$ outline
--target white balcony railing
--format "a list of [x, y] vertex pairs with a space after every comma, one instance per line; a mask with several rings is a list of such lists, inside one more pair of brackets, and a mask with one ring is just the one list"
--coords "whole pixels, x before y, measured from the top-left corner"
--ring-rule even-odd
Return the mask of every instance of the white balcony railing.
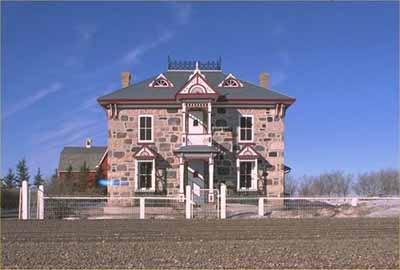
[[183, 145], [206, 145], [211, 146], [212, 139], [212, 135], [210, 134], [184, 134], [183, 137]]

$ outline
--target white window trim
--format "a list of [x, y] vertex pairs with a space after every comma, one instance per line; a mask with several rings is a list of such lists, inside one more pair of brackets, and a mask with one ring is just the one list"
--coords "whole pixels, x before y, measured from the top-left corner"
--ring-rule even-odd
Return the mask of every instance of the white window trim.
[[[135, 183], [134, 188], [136, 192], [154, 192], [155, 190], [155, 160], [135, 160]], [[140, 163], [141, 162], [145, 162], [152, 163], [152, 173], [151, 188], [138, 188], [139, 184], [139, 169], [138, 163]]]
[[[254, 116], [252, 115], [239, 115], [238, 122], [238, 140], [239, 143], [250, 143], [254, 142], [254, 127], [255, 125], [254, 120]], [[252, 121], [252, 129], [251, 127], [252, 139], [250, 140], [241, 140], [240, 131], [241, 131], [240, 122], [241, 117], [251, 117]]]
[[[238, 192], [253, 191], [257, 191], [257, 187], [258, 173], [257, 174], [258, 168], [257, 159], [237, 159], [237, 190]], [[252, 174], [251, 187], [249, 188], [241, 188], [240, 185], [240, 163], [243, 162], [253, 162], [254, 164], [253, 171], [252, 169]]]
[[[143, 114], [142, 114], [138, 116], [138, 142], [141, 143], [150, 143], [154, 142], [154, 119], [153, 115]], [[151, 140], [141, 140], [140, 137], [140, 121], [141, 117], [151, 117]]]

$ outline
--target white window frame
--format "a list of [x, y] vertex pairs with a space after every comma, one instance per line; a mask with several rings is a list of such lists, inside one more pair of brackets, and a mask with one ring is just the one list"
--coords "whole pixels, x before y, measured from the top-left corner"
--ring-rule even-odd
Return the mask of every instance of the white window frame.
[[[142, 114], [138, 116], [138, 142], [141, 143], [150, 143], [154, 142], [154, 119], [153, 115], [143, 114]], [[140, 119], [143, 117], [150, 117], [151, 119], [151, 140], [141, 140], [140, 135]]]
[[[238, 192], [245, 191], [257, 191], [257, 184], [258, 176], [257, 172], [258, 168], [257, 159], [237, 159], [237, 190]], [[250, 188], [242, 187], [240, 187], [240, 163], [242, 162], [252, 162], [254, 165], [252, 169], [252, 173], [251, 186]]]
[[[155, 161], [154, 159], [152, 160], [135, 160], [135, 191], [138, 192], [154, 192], [155, 190]], [[139, 183], [140, 179], [139, 174], [139, 163], [140, 163], [143, 162], [152, 163], [152, 169], [151, 184], [151, 188], [139, 188]]]
[[[254, 120], [254, 116], [252, 115], [239, 115], [238, 122], [238, 142], [241, 143], [250, 143], [254, 142], [254, 124], [255, 126]], [[251, 140], [242, 140], [241, 137], [241, 128], [240, 123], [241, 117], [250, 117], [252, 119], [251, 136], [252, 136]]]

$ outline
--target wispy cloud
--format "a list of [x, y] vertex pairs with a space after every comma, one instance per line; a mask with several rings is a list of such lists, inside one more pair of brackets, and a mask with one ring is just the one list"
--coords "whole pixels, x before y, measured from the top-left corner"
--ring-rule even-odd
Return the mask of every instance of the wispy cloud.
[[96, 26], [92, 24], [82, 24], [77, 26], [77, 31], [81, 40], [87, 42], [93, 39], [98, 30], [97, 26]]
[[192, 5], [187, 3], [177, 3], [173, 5], [175, 6], [174, 7], [176, 20], [178, 24], [183, 25], [188, 23], [192, 12]]
[[140, 59], [140, 57], [152, 49], [168, 41], [173, 38], [176, 32], [176, 28], [180, 25], [184, 25], [189, 22], [192, 11], [192, 5], [185, 3], [173, 3], [169, 5], [172, 7], [173, 11], [174, 22], [172, 27], [169, 27], [169, 30], [164, 30], [152, 41], [145, 43], [141, 44], [130, 50], [123, 56], [121, 62], [125, 64], [132, 64], [137, 63]]
[[271, 85], [273, 88], [286, 81], [287, 79], [287, 72], [283, 70], [278, 70], [271, 72]]
[[164, 31], [159, 37], [154, 40], [150, 42], [141, 44], [127, 52], [123, 57], [122, 60], [123, 63], [130, 64], [137, 63], [140, 57], [147, 52], [152, 49], [166, 42], [171, 39], [174, 35], [174, 32], [170, 31]]
[[61, 90], [62, 88], [62, 84], [58, 82], [55, 82], [47, 87], [39, 90], [34, 93], [34, 94], [22, 99], [18, 102], [14, 104], [11, 108], [7, 108], [6, 112], [5, 113], [5, 117], [7, 117], [25, 109], [37, 103], [48, 96], [49, 95], [57, 92]]

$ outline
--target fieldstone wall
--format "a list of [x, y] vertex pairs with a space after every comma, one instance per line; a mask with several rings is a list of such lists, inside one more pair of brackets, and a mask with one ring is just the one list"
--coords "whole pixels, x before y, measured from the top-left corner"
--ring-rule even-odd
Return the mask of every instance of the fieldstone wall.
[[[182, 138], [182, 114], [180, 109], [126, 109], [119, 112], [118, 119], [108, 119], [108, 140], [109, 152], [108, 156], [109, 168], [108, 175], [111, 180], [117, 179], [129, 181], [129, 186], [109, 187], [110, 196], [143, 196], [153, 195], [148, 193], [135, 193], [134, 189], [135, 173], [135, 164], [134, 153], [139, 150], [142, 144], [138, 143], [138, 115], [143, 114], [153, 115], [154, 123], [154, 142], [147, 145], [158, 153], [159, 157], [156, 161], [156, 194], [165, 195], [175, 195], [179, 193], [179, 158], [172, 152], [181, 146]], [[275, 109], [255, 109], [213, 108], [212, 117], [213, 142], [221, 151], [215, 159], [215, 175], [214, 179], [215, 187], [221, 182], [226, 182], [229, 194], [236, 193], [237, 178], [236, 153], [243, 145], [238, 144], [237, 132], [239, 123], [239, 116], [243, 114], [249, 114], [254, 116], [254, 147], [262, 156], [258, 163], [258, 193], [272, 197], [283, 195], [284, 187], [284, 172], [283, 168], [284, 160], [284, 122], [282, 118], [276, 116]]]
[[156, 189], [155, 193], [167, 195], [177, 194], [179, 190], [179, 159], [172, 152], [181, 145], [182, 119], [181, 111], [177, 109], [127, 109], [120, 111], [117, 119], [108, 119], [109, 172], [109, 179], [129, 180], [129, 186], [109, 187], [108, 193], [112, 196], [138, 196], [142, 195], [146, 196], [153, 195], [147, 192], [143, 193], [135, 193], [134, 189], [135, 173], [135, 160], [133, 157], [134, 153], [139, 150], [143, 144], [138, 142], [138, 115], [145, 114], [153, 115], [154, 139], [154, 143], [146, 144], [158, 153], [159, 157], [156, 161]]
[[284, 161], [284, 119], [275, 115], [275, 109], [247, 109], [225, 108], [214, 109], [212, 114], [213, 130], [213, 139], [215, 143], [223, 152], [215, 158], [215, 183], [224, 182], [227, 184], [228, 192], [232, 194], [237, 192], [237, 181], [236, 154], [243, 145], [238, 144], [238, 137], [237, 133], [238, 129], [240, 115], [247, 114], [254, 116], [254, 149], [260, 153], [262, 157], [258, 162], [258, 194], [262, 194], [273, 197], [278, 196], [282, 196], [284, 191], [284, 171], [283, 167]]

